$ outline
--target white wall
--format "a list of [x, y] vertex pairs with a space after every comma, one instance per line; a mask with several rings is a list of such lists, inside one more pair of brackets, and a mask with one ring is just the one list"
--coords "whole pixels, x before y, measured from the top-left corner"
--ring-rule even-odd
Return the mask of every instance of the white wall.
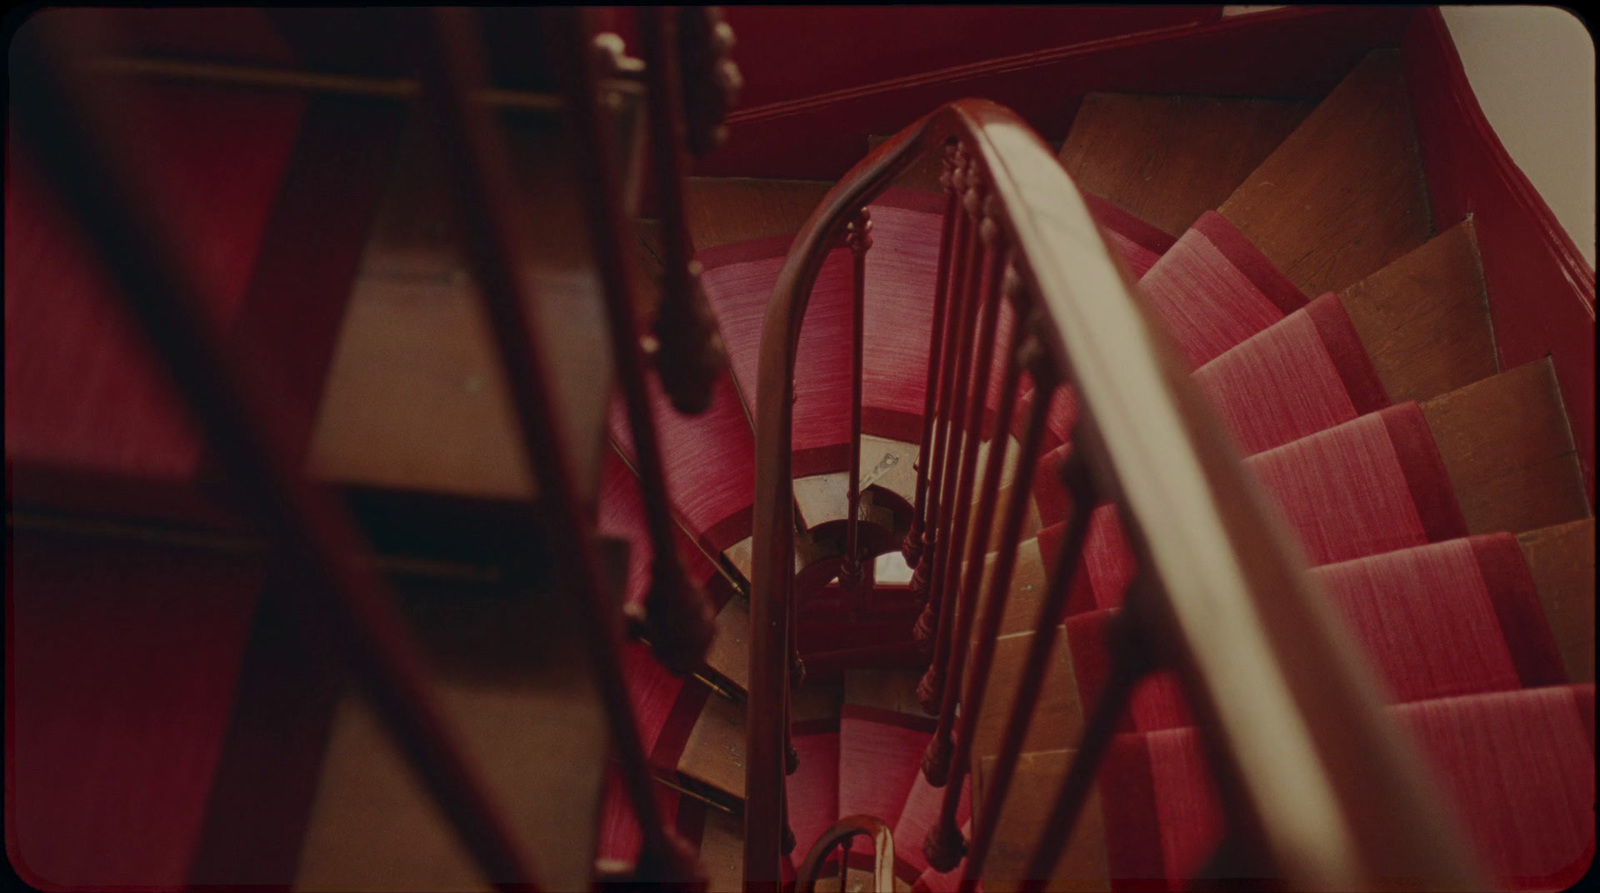
[[1547, 6], [1443, 6], [1442, 11], [1472, 87], [1487, 118], [1511, 156], [1535, 186], [1574, 241], [1592, 269], [1595, 264], [1596, 223], [1595, 62], [1594, 41], [1582, 21], [1566, 10]]

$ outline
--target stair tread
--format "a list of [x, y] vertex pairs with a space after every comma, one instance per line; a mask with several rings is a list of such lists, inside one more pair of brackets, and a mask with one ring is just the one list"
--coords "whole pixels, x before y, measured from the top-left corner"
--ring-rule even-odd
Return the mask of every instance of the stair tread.
[[1297, 534], [1312, 565], [1325, 564], [1466, 535], [1468, 530], [1421, 408], [1406, 402], [1244, 459], [1246, 467], [1257, 476]]
[[1373, 366], [1338, 297], [1328, 293], [1231, 348], [1195, 371], [1192, 377], [1244, 454], [1253, 454], [1310, 435], [1388, 406], [1389, 400]]
[[1358, 333], [1391, 400], [1427, 400], [1497, 373], [1497, 357], [1471, 220], [1454, 226], [1340, 293], [1341, 303]]
[[1218, 209], [1309, 295], [1347, 287], [1422, 244], [1432, 234], [1427, 197], [1411, 119], [1400, 56], [1397, 50], [1376, 50], [1368, 54], [1235, 191]]
[[[459, 733], [466, 752], [476, 761], [527, 853], [537, 853], [540, 882], [556, 888], [584, 887], [590, 874], [608, 748], [604, 713], [578, 629], [575, 605], [547, 594], [466, 593], [442, 587], [402, 592], [401, 601], [430, 658], [432, 692]], [[351, 689], [336, 707], [295, 885], [299, 889], [342, 889], [377, 886], [387, 889], [435, 889], [482, 885], [486, 882], [389, 738], [362, 694]], [[543, 771], [553, 765], [564, 767], [560, 774]]]
[[1551, 361], [1547, 356], [1427, 401], [1421, 405], [1471, 532], [1521, 532], [1590, 516], [1581, 467]]
[[697, 252], [733, 243], [780, 236], [791, 236], [798, 231], [834, 184], [823, 181], [777, 180], [771, 179], [690, 177], [685, 188], [685, 208], [691, 243]]
[[[1042, 827], [1053, 807], [1059, 786], [1077, 750], [1031, 750], [1020, 755], [1000, 811], [992, 844], [982, 874], [983, 888], [994, 892], [1019, 890]], [[1050, 891], [1111, 890], [1109, 871], [1106, 862], [1105, 829], [1098, 786], [1092, 789], [1073, 834], [1053, 869], [1045, 889]], [[974, 783], [975, 797], [984, 797], [996, 770], [998, 758], [990, 755], [979, 762]]]
[[862, 814], [876, 816], [893, 826], [920, 771], [921, 757], [933, 732], [934, 720], [905, 713], [846, 703], [841, 715], [839, 750], [839, 816]]
[[[710, 552], [719, 552], [751, 533], [750, 507], [754, 501], [754, 436], [731, 376], [725, 373], [714, 382], [711, 406], [696, 416], [681, 415], [672, 406], [657, 376], [648, 376], [647, 384], [667, 491], [676, 514]], [[619, 390], [609, 406], [608, 433], [614, 448], [632, 466], [637, 468], [631, 428], [627, 421], [625, 403]]]
[[1527, 532], [1518, 537], [1569, 677], [1573, 683], [1593, 683], [1595, 679], [1595, 525], [1592, 517], [1549, 528]]
[[922, 675], [921, 671], [895, 668], [861, 668], [844, 671], [843, 703], [851, 706], [868, 707], [897, 712], [925, 719], [928, 715], [923, 712], [916, 697], [915, 692]]
[[[1058, 626], [1033, 716], [1024, 739], [1023, 751], [1045, 749], [1053, 742], [1077, 741], [1084, 722], [1084, 709], [1078, 694], [1078, 684], [1066, 635]], [[974, 762], [999, 752], [1007, 723], [1016, 700], [1015, 692], [1035, 631], [1025, 631], [997, 638], [992, 668], [985, 689], [984, 703], [973, 727], [972, 753]]]
[[1190, 368], [1196, 368], [1305, 305], [1306, 297], [1240, 230], [1216, 212], [1205, 212], [1139, 281], [1139, 290]]
[[[460, 245], [463, 236], [442, 157], [428, 134], [413, 126], [378, 212], [334, 352], [312, 440], [309, 464], [312, 474], [322, 481], [520, 501], [536, 497], [540, 487], [526, 464], [509, 392], [490, 327]], [[527, 260], [537, 298], [529, 303], [547, 342], [538, 346], [565, 417], [566, 450], [580, 501], [592, 505], [596, 497], [612, 377], [604, 307], [585, 229], [572, 226], [561, 213], [528, 215]], [[563, 133], [549, 123], [520, 118], [506, 123], [507, 139], [522, 187], [551, 208], [582, 208]]]
[[1315, 106], [1311, 101], [1250, 99], [1198, 96], [1086, 93], [1058, 157], [1081, 189], [1103, 197], [1177, 237], [1201, 214], [1220, 205]]
[[713, 696], [707, 699], [688, 737], [675, 769], [680, 773], [714, 788], [733, 800], [742, 800], [745, 792], [745, 772], [744, 759], [746, 740], [744, 707], [726, 698]]

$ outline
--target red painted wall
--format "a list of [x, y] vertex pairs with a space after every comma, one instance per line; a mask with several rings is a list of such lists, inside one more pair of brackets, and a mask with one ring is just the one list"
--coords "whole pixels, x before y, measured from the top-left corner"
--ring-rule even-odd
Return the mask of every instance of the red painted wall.
[[724, 10], [738, 40], [734, 53], [746, 81], [739, 107], [752, 108], [1018, 54], [1091, 43], [1113, 37], [1215, 21], [1221, 14], [1218, 6], [1115, 6], [993, 7], [971, 6], [840, 6], [806, 7], [733, 6]]
[[[865, 155], [867, 135], [891, 135], [941, 103], [968, 96], [990, 98], [1013, 109], [1052, 142], [1064, 138], [1084, 93], [1093, 91], [1190, 93], [1320, 98], [1372, 47], [1397, 46], [1415, 9], [1405, 7], [1303, 7], [1215, 20], [1208, 11], [1186, 26], [1169, 10], [1148, 13], [1161, 29], [1116, 33], [1116, 17], [1085, 17], [1101, 29], [1096, 39], [1049, 43], [1044, 36], [1079, 33], [1066, 18], [1058, 30], [1043, 28], [1024, 36], [996, 25], [999, 35], [982, 28], [973, 44], [991, 55], [962, 65], [929, 53], [916, 73], [907, 62], [882, 64], [837, 60], [833, 48], [796, 52], [805, 42], [775, 31], [752, 9], [753, 22], [733, 21], [739, 40], [734, 53], [750, 85], [730, 119], [728, 144], [696, 167], [701, 175], [837, 179]], [[827, 68], [831, 62], [855, 73], [852, 89], [805, 93], [843, 81], [834, 72], [807, 73], [808, 68]], [[900, 41], [893, 16], [879, 9], [880, 44], [893, 45]], [[1069, 10], [1035, 9], [1033, 16], [1068, 15]], [[974, 50], [965, 47], [957, 60], [967, 62]], [[900, 10], [901, 29], [913, 10]]]

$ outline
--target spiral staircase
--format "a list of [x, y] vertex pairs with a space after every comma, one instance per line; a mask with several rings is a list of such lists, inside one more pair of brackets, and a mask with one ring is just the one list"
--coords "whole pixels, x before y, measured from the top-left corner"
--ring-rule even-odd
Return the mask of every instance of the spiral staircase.
[[[505, 123], [516, 186], [548, 207], [525, 231], [552, 381], [575, 503], [591, 518], [616, 643], [614, 675], [586, 606], [566, 588], [560, 533], [548, 480], [521, 452], [532, 439], [515, 379], [494, 362], [497, 318], [480, 311], [471, 212], [451, 211], [451, 153], [425, 118], [348, 95], [240, 106], [219, 90], [157, 81], [132, 91], [179, 173], [161, 185], [179, 232], [215, 232], [217, 249], [183, 245], [229, 349], [280, 363], [288, 460], [347, 506], [417, 643], [417, 682], [499, 803], [504, 833], [549, 890], [644, 881], [660, 834], [638, 802], [640, 768], [668, 835], [688, 847], [714, 891], [760, 882], [745, 822], [772, 815], [784, 830], [779, 881], [822, 889], [959, 889], [1148, 889], [1273, 883], [1284, 869], [1252, 852], [1275, 836], [1240, 827], [1239, 795], [1217, 757], [1218, 706], [1185, 689], [1186, 669], [1159, 662], [1124, 680], [1126, 617], [1148, 610], [1149, 524], [1119, 492], [1074, 489], [1092, 411], [1073, 388], [1002, 386], [1006, 357], [951, 359], [958, 342], [1022, 340], [1021, 313], [998, 309], [968, 337], [942, 308], [955, 217], [985, 179], [949, 152], [904, 162], [839, 240], [816, 239], [814, 281], [796, 329], [787, 457], [794, 501], [791, 645], [764, 641], [759, 437], [776, 294], [850, 183], [690, 177], [682, 194], [687, 231], [726, 360], [698, 413], [679, 413], [670, 380], [637, 375], [655, 430], [642, 443], [599, 301], [605, 257], [571, 222], [585, 213], [560, 125], [527, 110]], [[1316, 611], [1363, 660], [1390, 722], [1414, 747], [1445, 828], [1466, 843], [1459, 876], [1387, 876], [1380, 885], [1562, 889], [1580, 881], [1594, 857], [1594, 528], [1582, 463], [1550, 358], [1501, 368], [1472, 218], [1435, 231], [1398, 52], [1378, 48], [1316, 100], [1089, 93], [1056, 154], [1165, 353], [1201, 395], [1307, 573]], [[297, 889], [475, 889], [512, 880], [394, 725], [384, 691], [337, 656], [349, 641], [300, 623], [308, 572], [230, 499], [204, 441], [148, 351], [104, 307], [110, 288], [78, 226], [39, 182], [49, 162], [13, 137], [7, 165], [8, 855], [22, 878], [40, 886], [290, 885]], [[667, 539], [716, 614], [704, 661], [669, 669], [656, 593]], [[670, 302], [672, 222], [633, 218], [626, 267], [646, 313]], [[1064, 837], [1058, 793], [1099, 728], [1103, 752]], [[930, 489], [987, 536], [953, 557], [928, 506]], [[972, 404], [933, 446], [931, 408], [970, 371]], [[616, 682], [637, 732], [638, 767], [614, 743]], [[623, 91], [612, 110], [625, 155], [642, 128]], [[759, 744], [789, 763], [776, 803], [765, 785]], [[905, 138], [875, 139], [864, 171], [904, 150]], [[339, 319], [316, 298], [353, 282]], [[929, 602], [934, 554], [954, 583]], [[665, 489], [669, 531], [652, 500], [653, 465]], [[764, 740], [756, 716], [779, 716], [787, 733]], [[492, 188], [473, 207], [496, 220]], [[1100, 715], [1121, 685], [1127, 709]], [[986, 472], [959, 487], [961, 466]]]

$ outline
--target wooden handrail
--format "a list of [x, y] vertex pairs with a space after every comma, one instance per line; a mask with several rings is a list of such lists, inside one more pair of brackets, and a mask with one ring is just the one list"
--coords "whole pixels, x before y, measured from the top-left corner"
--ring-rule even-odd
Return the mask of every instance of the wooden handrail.
[[[873, 845], [873, 890], [877, 893], [889, 893], [894, 890], [894, 845], [891, 830], [881, 819], [867, 815], [854, 815], [839, 820], [819, 837], [810, 850], [796, 873], [796, 893], [812, 893], [821, 868], [831, 850], [858, 835], [871, 837]], [[839, 858], [847, 862], [849, 851], [847, 846]], [[841, 867], [841, 877], [847, 869], [847, 865]]]
[[798, 335], [817, 273], [850, 219], [921, 156], [955, 140], [986, 178], [995, 222], [1040, 320], [1034, 332], [1058, 376], [1073, 387], [1083, 420], [1077, 442], [1099, 493], [1117, 505], [1150, 595], [1139, 614], [1147, 634], [1181, 678], [1213, 761], [1223, 804], [1236, 833], [1256, 846], [1266, 867], [1294, 888], [1353, 889], [1403, 885], [1469, 889], [1480, 886], [1477, 869], [1412, 745], [1385, 718], [1374, 679], [1326, 602], [1315, 596], [1300, 551], [1188, 378], [1188, 372], [1136, 297], [1075, 186], [1042, 139], [1008, 109], [975, 98], [944, 105], [882, 144], [835, 185], [796, 237], [768, 303], [759, 368], [751, 615], [745, 871], [746, 887], [769, 889], [778, 883], [783, 730], [793, 561], [791, 459], [793, 381]]

